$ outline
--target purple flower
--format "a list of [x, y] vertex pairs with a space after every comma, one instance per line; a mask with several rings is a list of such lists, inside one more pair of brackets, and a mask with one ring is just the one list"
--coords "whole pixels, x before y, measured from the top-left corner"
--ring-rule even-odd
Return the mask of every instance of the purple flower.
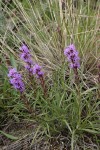
[[28, 73], [35, 74], [37, 78], [43, 77], [44, 73], [45, 72], [41, 71], [41, 69], [42, 67], [37, 64], [34, 64], [34, 62], [32, 60], [30, 52], [28, 47], [26, 46], [28, 45], [22, 44], [22, 47], [21, 45], [20, 49], [22, 53], [20, 54], [20, 58], [26, 63], [25, 68], [30, 72]]
[[24, 44], [22, 44], [22, 46], [20, 48], [21, 51], [25, 53], [29, 53], [29, 51], [28, 47]]
[[30, 62], [31, 55], [27, 53], [23, 53], [25, 52], [21, 53], [20, 57], [24, 62], [29, 63], [27, 62], [31, 63]]
[[9, 78], [11, 85], [12, 83], [13, 87], [21, 92], [22, 92], [26, 89], [25, 88], [24, 84], [22, 80], [22, 76], [17, 72], [16, 68], [13, 68], [9, 70], [8, 76], [10, 79]]
[[41, 69], [42, 67], [37, 64], [35, 64], [33, 68], [33, 75], [34, 73], [37, 77], [38, 78], [43, 77], [44, 73], [45, 72], [41, 71]]
[[80, 66], [79, 59], [80, 61], [79, 55], [78, 57], [78, 52], [73, 44], [69, 45], [64, 51], [64, 54], [67, 58], [70, 64], [70, 68], [79, 68]]
[[28, 49], [27, 45], [23, 44], [22, 45], [20, 48], [20, 49], [22, 53], [20, 54], [20, 58], [26, 63], [25, 67], [29, 72], [29, 73], [33, 74], [32, 73], [34, 62], [32, 60], [29, 48]]
[[78, 62], [74, 62], [76, 63], [70, 63], [70, 68], [80, 68], [80, 63]]
[[41, 68], [42, 67], [37, 64], [35, 64], [33, 68], [33, 73], [36, 74], [39, 72], [40, 72]]
[[25, 65], [25, 68], [32, 74], [33, 74], [33, 70], [32, 66], [28, 64], [29, 65]]
[[16, 68], [12, 68], [14, 69], [10, 69], [9, 72], [8, 77], [12, 77], [16, 76], [17, 71]]

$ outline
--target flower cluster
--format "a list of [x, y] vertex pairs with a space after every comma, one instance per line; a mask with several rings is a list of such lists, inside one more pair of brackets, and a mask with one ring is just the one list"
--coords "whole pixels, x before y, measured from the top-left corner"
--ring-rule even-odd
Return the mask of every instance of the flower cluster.
[[41, 71], [41, 69], [42, 67], [37, 64], [35, 64], [33, 68], [33, 74], [35, 74], [37, 78], [39, 78], [43, 77], [44, 73], [45, 72]]
[[13, 86], [14, 88], [18, 90], [22, 93], [25, 89], [24, 83], [23, 83], [21, 75], [17, 72], [16, 68], [13, 68], [9, 70], [8, 77], [10, 78], [10, 82]]
[[22, 44], [22, 47], [21, 45], [20, 49], [22, 52], [20, 56], [22, 60], [26, 63], [25, 67], [29, 72], [30, 73], [36, 75], [37, 78], [39, 78], [43, 77], [44, 74], [41, 70], [42, 67], [37, 64], [33, 63], [33, 61], [32, 61], [29, 49], [27, 46], [28, 45]]
[[70, 68], [79, 68], [80, 66], [79, 59], [80, 61], [79, 55], [78, 57], [78, 52], [73, 44], [69, 45], [64, 51], [64, 55], [68, 57], [67, 58], [70, 64]]
[[33, 70], [33, 66], [34, 64], [31, 58], [30, 52], [28, 47], [26, 46], [28, 45], [22, 44], [22, 47], [21, 45], [20, 49], [22, 53], [20, 54], [20, 58], [26, 63], [25, 67], [29, 72], [30, 73], [32, 74]]

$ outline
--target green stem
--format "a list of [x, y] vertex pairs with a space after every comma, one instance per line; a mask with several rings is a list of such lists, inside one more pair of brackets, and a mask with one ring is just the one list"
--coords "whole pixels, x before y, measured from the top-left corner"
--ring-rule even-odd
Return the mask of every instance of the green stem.
[[74, 137], [75, 131], [72, 132], [71, 145], [71, 150], [74, 150]]

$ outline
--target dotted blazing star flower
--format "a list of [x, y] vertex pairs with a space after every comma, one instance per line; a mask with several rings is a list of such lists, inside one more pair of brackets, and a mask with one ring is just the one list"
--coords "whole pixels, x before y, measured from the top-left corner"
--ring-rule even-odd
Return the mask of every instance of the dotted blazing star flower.
[[79, 59], [80, 61], [79, 55], [78, 57], [78, 52], [73, 44], [69, 45], [64, 51], [64, 54], [67, 58], [70, 64], [70, 68], [79, 68], [80, 66]]
[[33, 66], [34, 64], [31, 57], [29, 47], [28, 49], [27, 45], [23, 44], [22, 45], [20, 48], [20, 49], [22, 53], [20, 54], [20, 58], [26, 63], [25, 67], [29, 72], [30, 73], [32, 74], [33, 70]]
[[22, 80], [22, 76], [19, 74], [15, 68], [13, 68], [9, 70], [8, 76], [10, 79], [9, 78], [11, 85], [13, 85], [14, 88], [18, 90], [22, 93], [25, 89], [25, 88], [24, 84]]
[[35, 74], [37, 78], [39, 78], [43, 77], [44, 73], [45, 72], [41, 71], [42, 67], [37, 64], [35, 64], [33, 68], [33, 74]]
[[34, 75], [36, 75], [37, 78], [39, 78], [43, 77], [44, 74], [42, 70], [41, 72], [41, 68], [43, 68], [37, 64], [36, 64], [32, 61], [30, 51], [28, 47], [26, 46], [28, 45], [22, 44], [22, 47], [21, 45], [20, 49], [22, 53], [20, 54], [20, 58], [26, 63], [25, 67], [29, 72], [30, 73]]

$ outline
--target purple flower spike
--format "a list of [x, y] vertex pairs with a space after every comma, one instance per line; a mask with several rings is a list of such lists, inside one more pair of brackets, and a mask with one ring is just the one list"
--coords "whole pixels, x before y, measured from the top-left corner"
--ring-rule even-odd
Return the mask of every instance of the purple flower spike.
[[43, 77], [44, 73], [45, 72], [41, 71], [41, 69], [42, 67], [37, 64], [35, 64], [33, 68], [33, 75], [34, 73], [37, 77], [38, 78]]
[[9, 79], [11, 84], [12, 84], [14, 88], [18, 90], [22, 93], [25, 89], [25, 88], [24, 84], [22, 80], [22, 76], [17, 72], [16, 68], [13, 68], [9, 70], [8, 77], [11, 79]]
[[78, 55], [78, 52], [73, 44], [69, 45], [64, 51], [64, 54], [67, 58], [70, 64], [70, 68], [80, 68], [80, 64], [79, 61], [80, 59]]
[[41, 69], [42, 67], [37, 64], [34, 64], [34, 62], [32, 60], [29, 48], [28, 49], [27, 45], [23, 44], [22, 45], [20, 48], [20, 49], [22, 53], [20, 54], [20, 58], [26, 63], [25, 67], [28, 71], [30, 74], [35, 74], [37, 78], [39, 78], [43, 77], [44, 73], [45, 72], [41, 71]]
[[33, 67], [34, 63], [32, 60], [29, 48], [28, 49], [27, 45], [23, 44], [22, 45], [20, 48], [20, 50], [23, 52], [20, 54], [20, 58], [26, 63], [25, 67], [29, 72], [31, 75], [33, 71]]

